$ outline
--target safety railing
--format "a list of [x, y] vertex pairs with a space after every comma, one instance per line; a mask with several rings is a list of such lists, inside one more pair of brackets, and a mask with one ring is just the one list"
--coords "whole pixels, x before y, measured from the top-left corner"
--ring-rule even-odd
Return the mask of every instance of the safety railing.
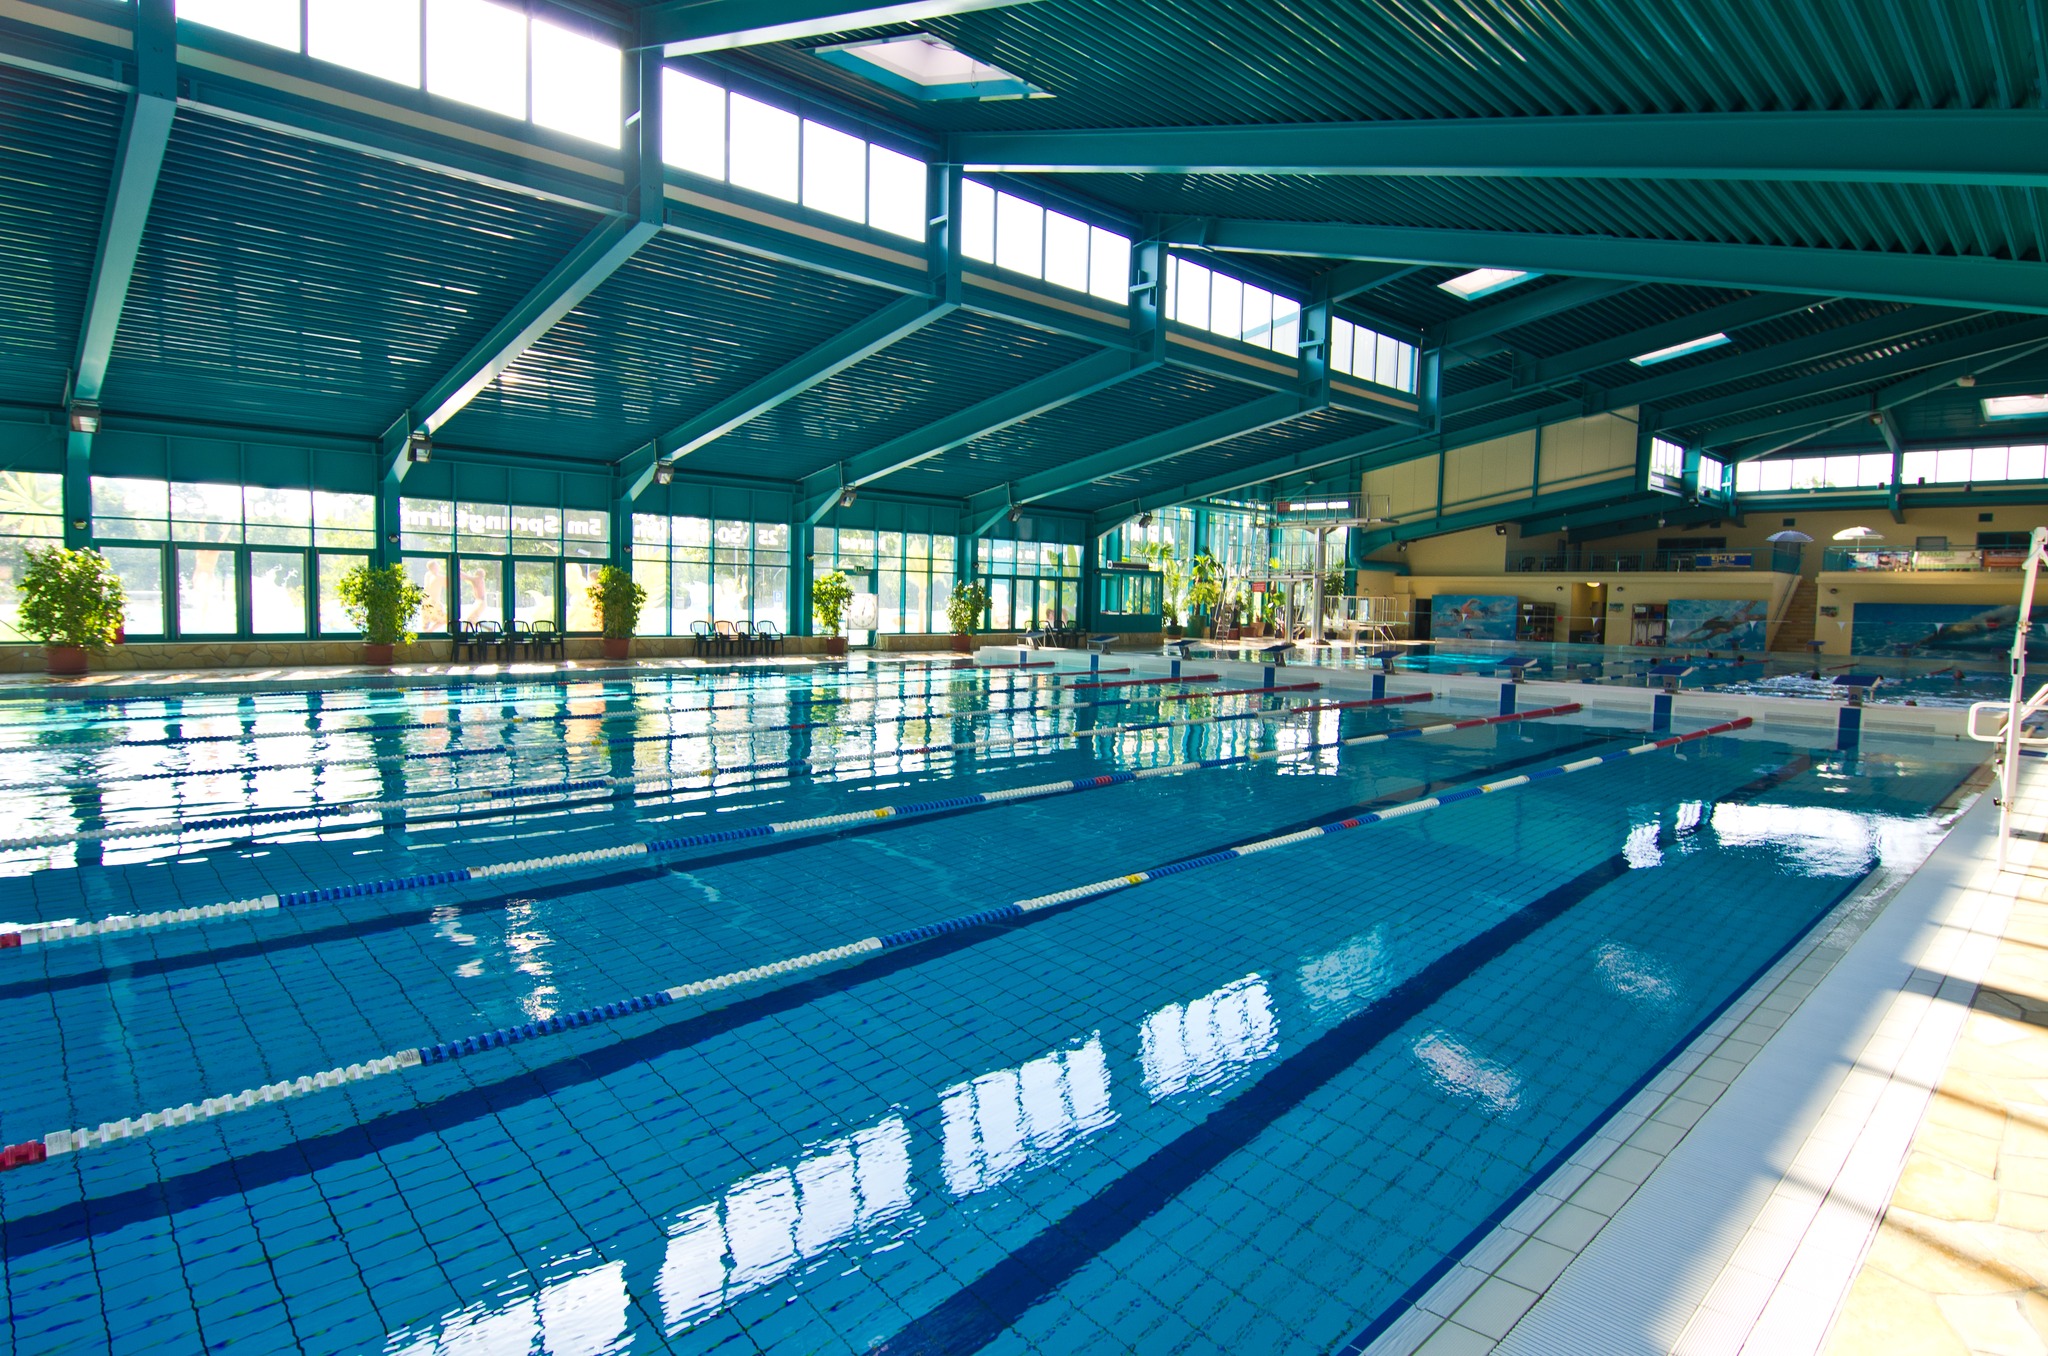
[[[2000, 817], [1996, 860], [1999, 871], [2006, 869], [2013, 806], [2016, 795], [2020, 753], [2023, 747], [2048, 745], [2048, 734], [2028, 734], [2026, 722], [2048, 705], [2048, 685], [2029, 698], [2025, 694], [2027, 651], [2035, 592], [2040, 566], [2048, 555], [2048, 526], [2033, 529], [2022, 563], [2024, 573], [2020, 604], [2016, 613], [2011, 658], [2011, 691], [2006, 702], [1977, 702], [1969, 708], [1969, 733], [1973, 739], [2002, 744], [1998, 769]], [[2004, 717], [2002, 727], [1984, 728], [1979, 715], [1996, 712]]]
[[1946, 572], [2009, 571], [2024, 568], [2029, 557], [2026, 547], [1913, 548], [1868, 546], [1851, 548], [1833, 547], [1827, 549], [1823, 558], [1823, 570], [1834, 572], [1878, 571], [1893, 572]]

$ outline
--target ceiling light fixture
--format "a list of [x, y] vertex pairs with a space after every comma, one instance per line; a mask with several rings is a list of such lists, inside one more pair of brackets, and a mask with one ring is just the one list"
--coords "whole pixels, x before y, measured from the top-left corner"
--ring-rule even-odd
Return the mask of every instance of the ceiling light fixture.
[[1647, 366], [1729, 343], [1729, 338], [1725, 333], [1718, 332], [1636, 356], [1628, 360], [1634, 365]]
[[1014, 523], [1018, 522], [1021, 518], [1022, 514], [1022, 507], [1014, 504], [1008, 509], [1007, 518], [1009, 522]]
[[857, 493], [854, 487], [849, 486], [843, 489], [838, 500], [839, 507], [843, 509], [852, 506], [856, 499]]
[[654, 480], [657, 485], [668, 485], [672, 483], [674, 475], [674, 469], [672, 463], [658, 462], [654, 469]]
[[425, 464], [431, 461], [433, 448], [429, 435], [423, 431], [416, 431], [409, 436], [407, 446], [408, 461], [418, 464]]
[[1999, 420], [2038, 417], [2048, 414], [2048, 393], [1986, 397], [1981, 402], [1983, 417], [1987, 420]]
[[1516, 285], [1541, 275], [1533, 272], [1495, 268], [1479, 268], [1437, 284], [1438, 288], [1469, 302]]
[[72, 432], [84, 434], [94, 434], [99, 431], [101, 420], [101, 408], [96, 402], [80, 400], [72, 402], [69, 408], [69, 425]]

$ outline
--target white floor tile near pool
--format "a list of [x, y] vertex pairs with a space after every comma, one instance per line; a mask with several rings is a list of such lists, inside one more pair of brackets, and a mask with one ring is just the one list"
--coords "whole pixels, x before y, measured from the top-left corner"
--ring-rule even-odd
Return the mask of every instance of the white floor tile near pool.
[[[1819, 1350], [1861, 1263], [2004, 926], [2015, 880], [1993, 866], [1998, 812], [1990, 794], [1977, 794], [1938, 849], [1910, 877], [1879, 878], [1846, 901], [1368, 1348], [1371, 1355], [1577, 1356], [1584, 1352], [1799, 1355]], [[2027, 768], [2031, 791], [2048, 790], [2048, 769]], [[2048, 850], [2019, 840], [2015, 860]]]

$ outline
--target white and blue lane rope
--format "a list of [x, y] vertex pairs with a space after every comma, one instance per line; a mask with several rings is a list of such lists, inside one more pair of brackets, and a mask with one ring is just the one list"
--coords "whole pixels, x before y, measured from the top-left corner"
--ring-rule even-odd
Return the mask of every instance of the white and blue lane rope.
[[[1252, 752], [930, 801], [661, 839], [473, 867], [460, 867], [135, 915], [113, 915], [99, 920], [22, 924], [0, 932], [0, 950], [59, 941], [107, 936], [248, 914], [589, 865], [619, 863], [666, 853], [856, 825], [887, 819], [913, 817], [1110, 786], [1200, 769], [1235, 765], [1305, 751], [1299, 746], [1293, 749]], [[1572, 705], [1421, 727], [1417, 732], [1440, 732], [1571, 714], [1582, 708]], [[1285, 719], [1296, 713], [1291, 708], [1229, 714], [1196, 723], [1211, 724], [1251, 719]], [[1429, 693], [1334, 704], [1348, 708], [1401, 705], [1432, 699]], [[1071, 731], [1019, 737], [1004, 744], [1072, 739], [1096, 733]], [[1379, 736], [1363, 736], [1359, 742], [1376, 742]], [[959, 750], [960, 744], [932, 747]]]
[[1109, 895], [1146, 883], [1373, 824], [1384, 823], [1749, 727], [1753, 720], [1745, 717], [1684, 734], [1402, 804], [1289, 834], [1263, 839], [1148, 871], [1135, 872], [959, 916], [585, 1008], [572, 1013], [396, 1051], [385, 1056], [95, 1126], [53, 1132], [0, 1150], [0, 1172], [31, 1165], [62, 1155], [394, 1073], [453, 1060], [648, 1011], [682, 1000], [910, 945], [974, 927], [1020, 919], [1037, 911]]
[[[306, 822], [334, 818], [357, 820], [369, 814], [433, 815], [448, 819], [501, 814], [518, 807], [511, 802], [594, 791], [629, 791], [633, 788], [763, 771], [830, 768], [845, 763], [1029, 745], [1072, 737], [1070, 732], [1044, 733], [849, 753], [836, 758], [807, 757], [677, 770], [670, 768], [635, 775], [564, 780], [552, 783], [457, 787], [410, 797], [339, 800], [320, 805], [265, 811], [247, 811], [164, 824], [148, 823], [0, 839], [0, 852], [60, 847], [75, 843], [172, 837], [296, 825], [285, 832], [305, 832]], [[1245, 713], [1183, 723], [1206, 724], [1267, 713]], [[1236, 695], [1281, 690], [1277, 688], [1202, 693], [1206, 696]], [[1021, 707], [975, 713], [990, 715], [1027, 714], [1030, 709]], [[951, 714], [914, 718], [920, 723], [961, 718]], [[746, 731], [707, 731], [704, 738]], [[1055, 703], [1047, 711], [1071, 708]]]

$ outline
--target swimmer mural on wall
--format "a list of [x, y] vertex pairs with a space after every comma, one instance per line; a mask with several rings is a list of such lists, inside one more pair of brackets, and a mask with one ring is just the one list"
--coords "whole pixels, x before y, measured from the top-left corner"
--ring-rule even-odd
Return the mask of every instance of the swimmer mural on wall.
[[1439, 595], [1431, 600], [1431, 635], [1435, 640], [1462, 639], [1512, 641], [1516, 638], [1518, 598], [1508, 595]]
[[1763, 651], [1766, 646], [1767, 601], [1761, 600], [1672, 599], [1667, 606], [1668, 632], [1667, 645], [1674, 648], [1737, 649], [1744, 651]]
[[[1888, 655], [1994, 661], [2010, 653], [2019, 605], [1859, 603], [1855, 608], [1851, 625], [1851, 654]], [[2030, 659], [2048, 659], [2048, 606], [2036, 606], [2033, 611], [2026, 648]]]

